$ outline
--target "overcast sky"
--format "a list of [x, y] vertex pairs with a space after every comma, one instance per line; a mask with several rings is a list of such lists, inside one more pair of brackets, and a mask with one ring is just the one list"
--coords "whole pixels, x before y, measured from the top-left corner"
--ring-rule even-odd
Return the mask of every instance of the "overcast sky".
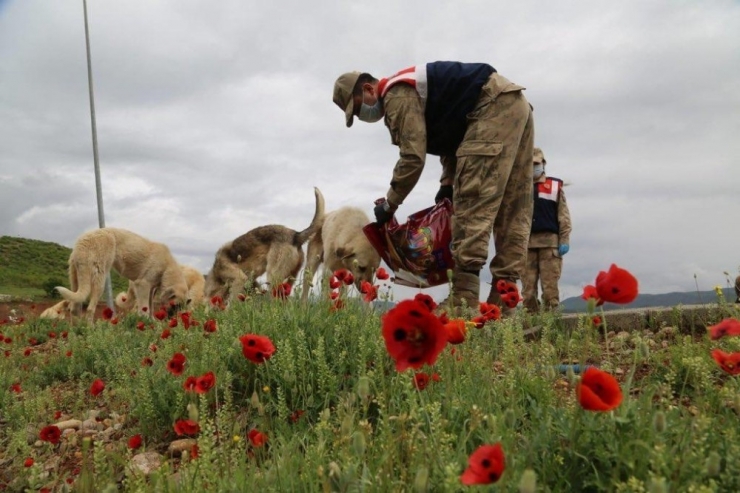
[[[613, 262], [634, 272], [644, 293], [695, 290], [725, 284], [724, 270], [735, 276], [740, 265], [740, 159], [740, 1], [714, 0], [566, 1], [392, 1], [358, 2], [139, 0], [88, 1], [100, 162], [106, 225], [125, 228], [168, 245], [178, 260], [207, 272], [220, 245], [257, 226], [276, 223], [300, 230], [309, 225], [314, 209], [313, 185], [322, 189], [328, 210], [351, 204], [372, 213], [372, 201], [386, 193], [398, 152], [382, 122], [345, 127], [343, 114], [331, 101], [332, 82], [344, 71], [360, 70], [384, 77], [410, 65], [441, 60], [491, 63], [503, 76], [527, 88], [525, 93], [535, 110], [536, 144], [546, 153], [548, 174], [564, 179], [574, 227], [561, 281], [561, 298], [577, 295]], [[0, 234], [52, 241], [71, 247], [78, 235], [98, 226], [93, 163], [82, 0], [0, 0]], [[402, 218], [433, 203], [441, 168], [437, 157], [429, 156], [422, 178], [398, 212]]]

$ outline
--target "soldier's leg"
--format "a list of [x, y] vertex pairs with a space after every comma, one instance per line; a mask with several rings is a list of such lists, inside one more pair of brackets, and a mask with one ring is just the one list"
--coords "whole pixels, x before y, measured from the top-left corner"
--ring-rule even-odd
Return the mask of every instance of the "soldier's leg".
[[522, 278], [522, 294], [524, 306], [529, 312], [533, 313], [537, 312], [539, 308], [538, 295], [539, 267], [539, 255], [540, 249], [528, 249], [525, 273]]
[[557, 248], [540, 249], [540, 259], [539, 268], [543, 294], [543, 302], [546, 309], [550, 310], [559, 308], [559, 292], [558, 283], [561, 276], [562, 268], [562, 258], [558, 255]]

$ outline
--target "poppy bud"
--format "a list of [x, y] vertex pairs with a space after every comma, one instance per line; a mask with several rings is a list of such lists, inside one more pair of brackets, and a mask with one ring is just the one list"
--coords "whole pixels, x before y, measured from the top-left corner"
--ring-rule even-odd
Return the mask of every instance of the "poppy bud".
[[669, 489], [666, 482], [665, 478], [659, 477], [652, 477], [648, 485], [648, 493], [668, 493]]
[[507, 409], [505, 413], [504, 421], [507, 427], [510, 428], [514, 428], [516, 424], [517, 420], [516, 415], [512, 409]]
[[708, 456], [706, 460], [705, 465], [707, 475], [711, 477], [715, 477], [719, 475], [721, 468], [721, 457], [716, 451], [712, 451]]
[[363, 400], [367, 400], [370, 394], [370, 382], [368, 376], [363, 376], [358, 379], [357, 389], [357, 393], [359, 397]]
[[530, 469], [526, 469], [523, 473], [520, 480], [518, 487], [520, 493], [536, 493], [536, 474], [534, 470]]
[[650, 352], [648, 344], [643, 340], [641, 340], [638, 346], [639, 353], [640, 357], [644, 360], [648, 359], [650, 355]]
[[657, 411], [654, 415], [653, 422], [653, 426], [654, 430], [658, 433], [663, 433], [666, 428], [666, 418], [665, 414], [661, 411]]
[[429, 487], [428, 483], [429, 477], [429, 472], [427, 468], [422, 465], [417, 471], [415, 477], [413, 485], [414, 491], [418, 493], [423, 493], [427, 492]]
[[189, 403], [187, 406], [188, 416], [189, 419], [195, 422], [197, 422], [198, 421], [199, 413], [197, 406], [193, 403]]
[[341, 433], [343, 436], [350, 435], [348, 434], [352, 431], [353, 425], [353, 417], [350, 415], [346, 415], [343, 419], [341, 423]]
[[261, 404], [260, 403], [259, 397], [256, 391], [254, 391], [251, 397], [250, 402], [251, 406], [256, 408], [257, 407]]
[[366, 447], [366, 442], [365, 437], [363, 433], [358, 431], [353, 434], [352, 441], [352, 448], [356, 456], [360, 456], [364, 455]]

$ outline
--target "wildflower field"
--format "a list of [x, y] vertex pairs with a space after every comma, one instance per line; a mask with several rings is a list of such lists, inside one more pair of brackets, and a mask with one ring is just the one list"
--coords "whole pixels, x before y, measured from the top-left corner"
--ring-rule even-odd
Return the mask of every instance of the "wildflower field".
[[[482, 304], [475, 317], [441, 320], [430, 299], [403, 300], [383, 314], [345, 285], [306, 304], [284, 292], [249, 297], [226, 308], [218, 301], [172, 317], [134, 314], [114, 319], [111, 313], [91, 326], [42, 319], [2, 321], [0, 334], [0, 491], [445, 491], [643, 491], [740, 492], [740, 337], [737, 307], [718, 300], [715, 320], [689, 333], [667, 326], [650, 331], [609, 332], [609, 316], [595, 308], [601, 292], [598, 282], [583, 293], [594, 298], [594, 312], [582, 317], [576, 329], [566, 329], [558, 314], [501, 318], [497, 310]], [[393, 295], [387, 283], [378, 283], [372, 294], [382, 299]], [[541, 326], [534, 340], [524, 340], [524, 327]]]

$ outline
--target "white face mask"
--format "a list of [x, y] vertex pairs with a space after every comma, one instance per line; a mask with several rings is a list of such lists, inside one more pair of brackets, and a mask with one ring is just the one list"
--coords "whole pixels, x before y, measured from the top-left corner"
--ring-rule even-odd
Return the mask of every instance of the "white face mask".
[[533, 177], [536, 179], [542, 176], [545, 172], [543, 164], [537, 164], [533, 166]]
[[383, 116], [383, 110], [381, 102], [379, 98], [373, 106], [366, 105], [364, 102], [365, 97], [363, 92], [363, 101], [358, 115], [358, 119], [364, 122], [373, 123], [379, 121]]

